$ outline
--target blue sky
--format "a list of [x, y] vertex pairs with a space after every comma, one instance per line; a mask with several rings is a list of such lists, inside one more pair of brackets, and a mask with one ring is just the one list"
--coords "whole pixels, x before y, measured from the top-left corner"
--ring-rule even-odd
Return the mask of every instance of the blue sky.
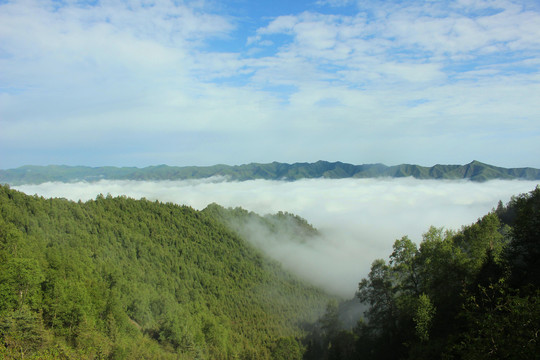
[[26, 164], [111, 165], [118, 166], [239, 164], [252, 162], [336, 160], [358, 164], [367, 163], [464, 164], [474, 159], [505, 167], [540, 166], [540, 4], [536, 1], [482, 0], [437, 1], [359, 1], [337, 0], [301, 1], [120, 1], [4, 1], [0, 1], [0, 168], [11, 168]]

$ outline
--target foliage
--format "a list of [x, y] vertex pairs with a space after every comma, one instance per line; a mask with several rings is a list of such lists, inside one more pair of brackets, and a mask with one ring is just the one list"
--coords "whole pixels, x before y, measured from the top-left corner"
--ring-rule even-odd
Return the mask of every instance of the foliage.
[[274, 360], [301, 360], [303, 355], [303, 350], [301, 346], [295, 338], [291, 337], [282, 337], [277, 340], [272, 348], [271, 357]]
[[[369, 307], [352, 331], [343, 330], [339, 335], [326, 336], [318, 330], [326, 320], [322, 317], [306, 339], [306, 359], [487, 359], [534, 359], [540, 354], [540, 290], [538, 281], [540, 273], [540, 189], [536, 187], [532, 192], [515, 197], [505, 206], [500, 203], [497, 209], [458, 231], [449, 231], [432, 227], [425, 233], [419, 247], [406, 237], [396, 240], [388, 263], [382, 259], [375, 260], [367, 277], [360, 281], [356, 297]], [[336, 352], [326, 345], [331, 342], [351, 351], [335, 356]]]
[[512, 273], [511, 280], [512, 285], [516, 287], [521, 287], [530, 286], [534, 289], [540, 288], [540, 187], [538, 187], [530, 193], [514, 197], [508, 206], [515, 215], [511, 232], [512, 238], [506, 253], [506, 257]]
[[[302, 335], [301, 322], [314, 320], [330, 297], [321, 291], [299, 280], [260, 253], [209, 211], [197, 211], [189, 207], [124, 197], [98, 196], [95, 200], [75, 203], [64, 199], [46, 199], [36, 196], [28, 196], [2, 185], [0, 189], [0, 330], [0, 358], [91, 359], [103, 358], [120, 359], [142, 358], [171, 359], [220, 359], [249, 358], [266, 359], [289, 348], [298, 354], [302, 352], [295, 338]], [[281, 214], [287, 219], [299, 219]]]
[[429, 297], [429, 296], [422, 294], [418, 298], [416, 310], [413, 319], [416, 325], [416, 333], [418, 337], [421, 341], [425, 341], [429, 340], [429, 333], [431, 326], [432, 321], [436, 310]]
[[289, 242], [305, 243], [320, 235], [317, 229], [316, 229], [304, 219], [297, 215], [280, 211], [275, 214], [267, 214], [263, 216], [238, 207], [236, 208], [225, 208], [213, 202], [202, 211], [208, 214], [224, 223], [242, 237], [248, 239], [261, 236], [261, 234], [276, 241]]
[[454, 346], [454, 350], [461, 359], [477, 359], [487, 357], [502, 359], [532, 359], [538, 356], [540, 348], [539, 340], [540, 328], [540, 289], [533, 294], [523, 296], [514, 290], [507, 287], [503, 280], [484, 287], [480, 286], [477, 294], [469, 296], [464, 305], [464, 309], [460, 314], [469, 325], [464, 332], [457, 337], [459, 341]]

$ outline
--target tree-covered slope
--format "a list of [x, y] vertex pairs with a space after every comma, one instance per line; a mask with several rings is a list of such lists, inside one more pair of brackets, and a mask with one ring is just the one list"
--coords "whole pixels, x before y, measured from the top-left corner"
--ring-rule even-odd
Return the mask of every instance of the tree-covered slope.
[[406, 237], [396, 240], [388, 261], [381, 259], [375, 260], [367, 277], [360, 281], [356, 298], [367, 307], [363, 318], [358, 317], [356, 326], [342, 326], [341, 316], [345, 305], [329, 307], [304, 340], [307, 348], [304, 359], [322, 360], [373, 359], [538, 359], [540, 352], [540, 187], [528, 193], [516, 196], [505, 206], [500, 202], [497, 209], [458, 231], [452, 231], [431, 227], [418, 244]]
[[[253, 241], [253, 235], [264, 236], [265, 235], [273, 240], [284, 242], [288, 242], [293, 241], [299, 243], [305, 243], [320, 235], [319, 231], [300, 216], [286, 212], [279, 212], [275, 214], [267, 214], [263, 216], [253, 212], [240, 208], [226, 208], [214, 203], [206, 207], [203, 211], [222, 222], [237, 233], [243, 238]], [[266, 242], [266, 239], [261, 240]]]
[[212, 211], [197, 211], [189, 207], [118, 197], [99, 197], [85, 203], [31, 196], [0, 186], [0, 358], [87, 358], [158, 358], [217, 359], [240, 358], [264, 359], [284, 351], [300, 354], [295, 338], [301, 335], [300, 323], [314, 319], [330, 298], [324, 292], [305, 284], [283, 270], [279, 264], [270, 260], [228, 228]]
[[52, 181], [68, 182], [79, 181], [95, 181], [103, 179], [116, 180], [175, 180], [208, 178], [214, 176], [224, 176], [231, 180], [249, 180], [256, 179], [279, 180], [295, 180], [307, 178], [337, 178], [410, 177], [421, 179], [469, 179], [473, 181], [484, 181], [492, 179], [517, 179], [536, 180], [540, 179], [540, 170], [532, 168], [501, 168], [475, 161], [465, 165], [436, 165], [432, 167], [405, 164], [393, 166], [378, 164], [355, 165], [339, 162], [318, 161], [314, 163], [298, 163], [290, 164], [274, 162], [267, 164], [261, 164], [253, 163], [239, 166], [217, 165], [205, 167], [178, 167], [162, 165], [143, 168], [125, 167], [120, 168], [110, 167], [59, 166], [55, 165], [45, 166], [25, 166], [14, 169], [0, 170], [0, 182], [15, 185], [30, 183], [34, 184]]

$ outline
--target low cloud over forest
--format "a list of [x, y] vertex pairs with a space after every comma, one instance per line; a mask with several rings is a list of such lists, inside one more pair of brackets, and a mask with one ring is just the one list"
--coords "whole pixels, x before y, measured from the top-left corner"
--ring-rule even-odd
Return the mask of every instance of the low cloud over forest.
[[[123, 195], [188, 205], [203, 210], [209, 203], [217, 203], [226, 207], [240, 207], [263, 215], [283, 211], [296, 214], [304, 218], [321, 232], [322, 236], [303, 244], [296, 242], [292, 239], [276, 239], [252, 226], [246, 233], [254, 243], [299, 275], [338, 295], [351, 296], [357, 288], [358, 281], [367, 274], [372, 261], [377, 258], [387, 258], [395, 239], [408, 235], [414, 242], [420, 242], [423, 233], [431, 226], [459, 229], [463, 225], [470, 224], [491, 210], [501, 199], [505, 204], [512, 196], [532, 190], [538, 183], [531, 181], [508, 181], [496, 180], [483, 183], [464, 181], [417, 180], [411, 178], [393, 179], [349, 179], [331, 180], [327, 179], [303, 180], [292, 182], [259, 180], [240, 182], [228, 182], [218, 178], [190, 181], [102, 181], [91, 183], [46, 183], [38, 185], [24, 185], [14, 187], [28, 194], [36, 194], [46, 197], [62, 197], [74, 200], [87, 200], [95, 198], [99, 194]], [[288, 232], [281, 232], [285, 238]]]

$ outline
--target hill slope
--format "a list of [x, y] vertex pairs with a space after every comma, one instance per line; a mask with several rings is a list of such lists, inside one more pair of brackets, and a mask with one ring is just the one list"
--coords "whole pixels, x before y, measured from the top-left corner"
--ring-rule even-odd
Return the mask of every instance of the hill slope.
[[356, 300], [367, 306], [363, 320], [346, 324], [344, 320], [353, 302], [329, 306], [324, 316], [312, 326], [311, 331], [304, 341], [306, 347], [305, 360], [360, 359], [538, 359], [540, 352], [538, 337], [540, 331], [540, 254], [540, 186], [529, 193], [514, 196], [505, 207], [500, 201], [497, 209], [457, 231], [453, 231], [432, 227], [423, 235], [421, 241], [415, 242], [405, 236], [395, 241], [388, 260], [380, 259], [373, 261], [369, 274], [359, 282]]
[[517, 179], [540, 180], [540, 169], [528, 168], [502, 168], [475, 161], [465, 165], [436, 165], [432, 167], [405, 164], [393, 166], [378, 164], [355, 165], [339, 162], [319, 161], [315, 163], [298, 163], [290, 164], [274, 162], [267, 164], [253, 163], [239, 166], [217, 165], [205, 167], [178, 167], [162, 165], [143, 168], [127, 167], [118, 168], [114, 167], [56, 166], [25, 166], [8, 170], [0, 170], [0, 183], [7, 183], [12, 185], [29, 184], [35, 184], [52, 181], [68, 182], [81, 181], [95, 181], [103, 179], [116, 180], [176, 180], [208, 178], [214, 176], [224, 176], [231, 180], [238, 180], [242, 181], [256, 179], [279, 180], [296, 180], [306, 178], [338, 178], [407, 177], [411, 176], [420, 179], [469, 179], [473, 181], [484, 181], [492, 179]]
[[31, 196], [0, 186], [0, 358], [27, 357], [33, 353], [45, 358], [179, 358], [221, 359], [236, 358], [269, 358], [277, 345], [298, 346], [293, 338], [301, 335], [300, 323], [314, 319], [330, 298], [323, 292], [302, 282], [282, 269], [280, 265], [264, 256], [227, 227], [209, 211], [201, 212], [188, 207], [119, 197], [100, 197], [85, 203]]

